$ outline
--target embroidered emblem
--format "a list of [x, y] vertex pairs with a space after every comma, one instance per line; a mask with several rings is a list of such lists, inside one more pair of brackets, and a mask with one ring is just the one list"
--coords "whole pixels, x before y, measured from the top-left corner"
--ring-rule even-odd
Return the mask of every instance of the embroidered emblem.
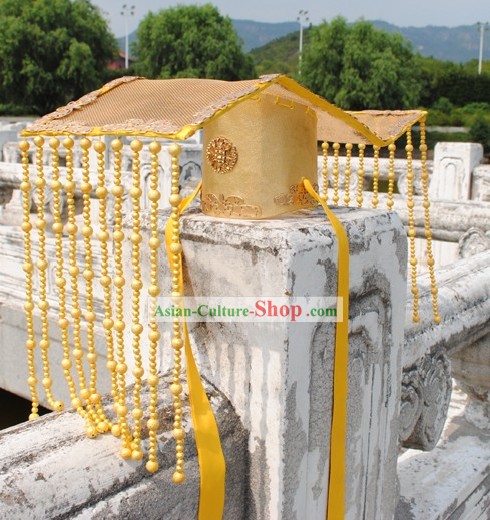
[[206, 152], [206, 159], [214, 171], [221, 174], [227, 173], [231, 171], [237, 163], [238, 157], [237, 149], [230, 140], [221, 136], [215, 138], [208, 144]]

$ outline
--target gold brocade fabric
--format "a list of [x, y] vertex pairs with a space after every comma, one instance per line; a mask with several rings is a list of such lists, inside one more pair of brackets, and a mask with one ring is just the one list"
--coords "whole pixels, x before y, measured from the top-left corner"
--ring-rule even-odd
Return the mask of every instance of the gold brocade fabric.
[[395, 140], [410, 126], [425, 116], [424, 111], [374, 112], [357, 112], [351, 113], [341, 110], [286, 76], [280, 75], [271, 75], [252, 80], [231, 82], [206, 79], [183, 79], [151, 80], [139, 77], [128, 77], [120, 78], [36, 121], [23, 132], [23, 136], [46, 135], [133, 135], [185, 139], [223, 113], [250, 97], [262, 91], [279, 96], [283, 99], [309, 106], [318, 114], [317, 139], [331, 142], [356, 143], [370, 143], [380, 146], [384, 146]]
[[[305, 104], [293, 103], [286, 99], [262, 93], [241, 103], [235, 108], [210, 122], [203, 130], [203, 170], [202, 209], [204, 213], [215, 216], [233, 218], [268, 218], [284, 213], [300, 209], [316, 207], [316, 202], [303, 191], [302, 197], [298, 187], [302, 185], [302, 178], [306, 177], [313, 183], [317, 181], [316, 138], [317, 114]], [[228, 162], [228, 168], [221, 165]]]

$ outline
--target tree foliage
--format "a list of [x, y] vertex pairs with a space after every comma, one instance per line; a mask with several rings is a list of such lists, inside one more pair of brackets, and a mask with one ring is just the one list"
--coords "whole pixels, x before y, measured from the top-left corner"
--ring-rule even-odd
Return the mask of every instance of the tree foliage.
[[0, 103], [6, 105], [23, 106], [27, 112], [45, 113], [97, 87], [107, 79], [107, 63], [113, 58], [117, 49], [115, 39], [98, 9], [87, 0], [0, 0], [0, 69], [2, 73], [0, 77]]
[[137, 40], [133, 48], [138, 60], [135, 69], [136, 73], [151, 78], [195, 77], [234, 80], [249, 78], [255, 76], [251, 57], [242, 51], [241, 44], [231, 22], [230, 18], [222, 16], [214, 6], [207, 4], [202, 6], [182, 5], [162, 10], [157, 13], [150, 12], [141, 22], [137, 31]]
[[309, 45], [304, 48], [302, 71], [302, 80], [309, 88], [345, 109], [357, 110], [369, 108], [374, 109], [390, 109], [414, 107], [417, 103], [420, 91], [420, 86], [414, 61], [414, 55], [409, 43], [400, 35], [395, 33], [391, 34], [375, 28], [370, 22], [360, 21], [349, 26], [345, 19], [338, 17], [330, 23], [325, 22], [311, 29]]

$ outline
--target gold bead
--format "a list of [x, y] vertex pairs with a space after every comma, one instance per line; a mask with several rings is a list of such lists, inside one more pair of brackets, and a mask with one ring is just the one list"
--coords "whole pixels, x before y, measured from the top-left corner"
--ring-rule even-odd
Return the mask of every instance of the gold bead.
[[142, 289], [143, 285], [142, 281], [137, 279], [133, 279], [131, 282], [131, 286], [133, 290], [138, 291]]
[[112, 372], [116, 370], [115, 369], [117, 365], [116, 361], [112, 360], [108, 361], [107, 360], [106, 366], [108, 370]]
[[137, 420], [141, 420], [144, 414], [143, 415], [143, 410], [140, 408], [135, 408], [132, 412], [132, 414], [133, 418]]
[[61, 363], [63, 369], [68, 370], [72, 367], [72, 363], [70, 359], [63, 359]]
[[61, 277], [57, 277], [55, 280], [55, 285], [60, 288], [62, 288], [66, 286], [66, 281], [65, 279]]
[[131, 242], [136, 245], [141, 243], [142, 242], [142, 238], [141, 234], [133, 232], [130, 237]]
[[36, 345], [35, 341], [31, 340], [27, 340], [26, 343], [26, 348], [30, 350], [32, 350], [34, 349]]
[[148, 193], [148, 199], [153, 202], [157, 202], [160, 198], [161, 195], [159, 191], [154, 189], [150, 189]]
[[148, 287], [148, 291], [149, 295], [154, 297], [158, 296], [160, 292], [160, 288], [156, 285], [153, 284]]
[[97, 354], [94, 352], [89, 352], [86, 357], [87, 357], [87, 361], [92, 364], [96, 362], [97, 360]]
[[30, 376], [27, 380], [29, 386], [33, 386], [37, 384], [37, 381], [36, 377]]
[[[136, 335], [140, 335], [143, 331], [143, 325], [139, 323], [135, 324], [133, 324], [131, 328], [132, 333]], [[134, 371], [133, 372], [134, 374]]]
[[129, 448], [124, 447], [124, 448], [121, 449], [121, 456], [123, 459], [127, 459], [131, 458], [132, 452], [133, 451]]
[[97, 423], [97, 431], [100, 433], [104, 433], [108, 431], [109, 427], [109, 426], [106, 421], [101, 421]]
[[80, 147], [84, 150], [88, 150], [91, 146], [91, 144], [92, 144], [90, 140], [86, 138], [82, 138], [79, 143]]
[[156, 419], [149, 419], [147, 422], [147, 424], [148, 430], [153, 431], [157, 431], [159, 427], [159, 421]]
[[128, 408], [127, 407], [123, 405], [118, 405], [116, 411], [118, 416], [120, 417], [124, 417], [126, 416], [128, 412]]
[[113, 237], [114, 241], [118, 242], [122, 242], [124, 239], [124, 234], [122, 231], [118, 230], [116, 230], [115, 232], [114, 230]]
[[102, 141], [96, 141], [94, 144], [94, 150], [98, 153], [102, 153], [105, 151], [106, 147], [105, 143]]
[[130, 196], [133, 198], [137, 198], [141, 197], [142, 193], [142, 191], [140, 188], [136, 187], [132, 187], [129, 191]]
[[175, 471], [173, 475], [172, 479], [175, 484], [180, 484], [184, 482], [185, 480], [185, 476], [183, 472], [179, 471]]
[[36, 136], [34, 139], [34, 144], [38, 147], [40, 147], [44, 145], [44, 138], [40, 136]]
[[71, 404], [74, 409], [78, 409], [78, 408], [82, 407], [82, 401], [78, 398], [74, 398], [73, 400], [72, 398]]
[[159, 381], [158, 375], [150, 374], [147, 379], [149, 385], [152, 386], [157, 386]]
[[116, 372], [121, 375], [125, 374], [127, 371], [128, 366], [124, 363], [118, 363], [116, 368]]
[[26, 302], [24, 305], [24, 309], [29, 312], [33, 310], [34, 308], [34, 304], [31, 302]]
[[182, 385], [173, 383], [170, 388], [172, 394], [178, 396], [182, 391]]
[[125, 281], [124, 277], [118, 276], [116, 276], [113, 281], [115, 287], [120, 288], [124, 287], [125, 283]]
[[136, 461], [140, 460], [143, 458], [143, 454], [141, 450], [134, 449], [136, 450], [132, 450], [131, 458]]
[[111, 191], [114, 196], [119, 198], [123, 196], [124, 194], [124, 187], [120, 185], [116, 185], [118, 186], [114, 186]]
[[62, 233], [63, 229], [63, 224], [60, 222], [55, 222], [54, 224], [53, 222], [52, 228], [53, 232], [57, 233], [58, 234]]
[[32, 226], [30, 222], [23, 222], [21, 226], [21, 227], [24, 232], [28, 232], [32, 230]]
[[98, 187], [96, 190], [96, 196], [100, 199], [107, 197], [108, 193], [108, 190], [104, 187]]
[[183, 429], [181, 428], [174, 428], [172, 432], [172, 434], [175, 440], [183, 440], [185, 436], [185, 433]]
[[49, 308], [49, 303], [46, 301], [43, 301], [39, 302], [38, 306], [41, 311], [47, 311]]
[[45, 388], [50, 388], [52, 385], [52, 379], [48, 377], [44, 377], [42, 381], [42, 386]]
[[22, 140], [19, 144], [19, 148], [22, 152], [26, 152], [29, 150], [30, 146], [28, 141], [24, 140]]
[[152, 249], [157, 249], [159, 246], [160, 248], [161, 243], [160, 239], [157, 237], [151, 237], [149, 241], [149, 244]]
[[78, 308], [72, 308], [70, 312], [73, 318], [78, 319], [81, 317], [81, 310]]
[[28, 421], [32, 421], [35, 420], [39, 418], [39, 415], [36, 413], [31, 413], [28, 418], [30, 420]]
[[168, 150], [171, 156], [176, 157], [181, 154], [181, 146], [176, 143], [173, 143], [173, 144], [169, 146]]
[[63, 146], [68, 149], [71, 149], [74, 145], [74, 141], [72, 138], [68, 137], [66, 137], [63, 141]]
[[119, 426], [120, 425], [113, 425], [111, 429], [111, 432], [113, 436], [118, 437], [121, 435], [121, 430]]
[[170, 205], [175, 207], [179, 206], [182, 201], [182, 197], [178, 194], [171, 194], [169, 198]]
[[33, 272], [34, 268], [34, 266], [30, 263], [25, 262], [23, 265], [23, 271], [27, 273], [29, 273]]
[[50, 344], [49, 340], [46, 339], [42, 339], [39, 343], [39, 344], [40, 349], [48, 349], [50, 345]]
[[77, 225], [73, 223], [69, 223], [66, 225], [66, 229], [67, 233], [72, 235], [77, 233], [78, 229]]
[[130, 145], [131, 149], [135, 152], [139, 152], [142, 149], [143, 145], [141, 141], [137, 139], [134, 139], [131, 143]]
[[123, 144], [121, 140], [117, 138], [111, 141], [111, 147], [114, 151], [118, 152], [123, 148]]
[[90, 194], [92, 190], [92, 185], [88, 182], [82, 182], [80, 186], [80, 190], [85, 194]]
[[111, 330], [114, 324], [113, 320], [109, 318], [105, 318], [102, 323], [105, 330]]
[[150, 330], [148, 334], [149, 341], [156, 342], [160, 339], [160, 332], [157, 330]]
[[124, 321], [120, 320], [116, 320], [113, 325], [114, 330], [115, 330], [118, 332], [123, 332], [125, 328], [125, 324]]
[[181, 243], [177, 242], [178, 243], [171, 243], [170, 246], [170, 252], [177, 255], [181, 253], [182, 251], [182, 247]]
[[111, 278], [108, 276], [102, 276], [100, 280], [100, 284], [104, 287], [106, 287], [110, 286], [111, 282]]
[[55, 401], [55, 403], [53, 405], [54, 410], [57, 411], [62, 411], [64, 408], [64, 404], [63, 402], [58, 400], [59, 401]]
[[153, 473], [157, 472], [159, 467], [158, 462], [149, 460], [146, 464], [146, 468], [148, 472]]
[[413, 150], [413, 145], [409, 144], [408, 143], [405, 147], [405, 150], [408, 152], [412, 152]]
[[83, 352], [81, 349], [77, 348], [72, 351], [72, 356], [73, 354], [74, 359], [79, 360], [83, 357]]
[[173, 337], [171, 344], [174, 349], [180, 349], [183, 345], [183, 343], [182, 339]]

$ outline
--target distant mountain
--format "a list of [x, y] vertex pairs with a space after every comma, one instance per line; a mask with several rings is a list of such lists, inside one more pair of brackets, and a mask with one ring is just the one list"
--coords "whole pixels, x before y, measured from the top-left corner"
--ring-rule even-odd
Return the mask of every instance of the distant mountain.
[[[414, 50], [425, 56], [432, 56], [437, 59], [462, 63], [479, 57], [479, 35], [476, 25], [452, 27], [437, 26], [415, 27], [399, 27], [383, 21], [375, 20], [372, 25], [388, 32], [397, 32], [401, 34], [408, 40], [412, 42]], [[248, 51], [259, 48], [285, 36], [299, 31], [299, 26], [297, 22], [264, 23], [247, 20], [232, 20], [238, 35], [242, 40], [244, 50]], [[484, 44], [484, 60], [490, 60], [490, 34], [487, 33]], [[124, 36], [117, 40], [122, 50], [125, 46]], [[129, 34], [129, 42], [136, 40], [136, 31]]]
[[251, 21], [249, 20], [232, 20], [235, 29], [238, 35], [243, 40], [243, 49], [247, 52], [255, 48], [261, 47], [271, 41], [291, 33], [299, 30], [299, 24], [295, 22], [268, 23]]
[[[441, 60], [457, 62], [463, 63], [473, 59], [477, 59], [479, 55], [479, 45], [480, 43], [479, 32], [476, 25], [451, 27], [439, 26], [413, 27], [399, 27], [380, 20], [372, 21], [376, 28], [382, 29], [388, 32], [397, 32], [401, 34], [408, 40], [412, 42], [414, 50], [425, 56], [431, 56]], [[485, 60], [490, 60], [490, 35], [487, 33], [484, 43], [483, 56]]]

